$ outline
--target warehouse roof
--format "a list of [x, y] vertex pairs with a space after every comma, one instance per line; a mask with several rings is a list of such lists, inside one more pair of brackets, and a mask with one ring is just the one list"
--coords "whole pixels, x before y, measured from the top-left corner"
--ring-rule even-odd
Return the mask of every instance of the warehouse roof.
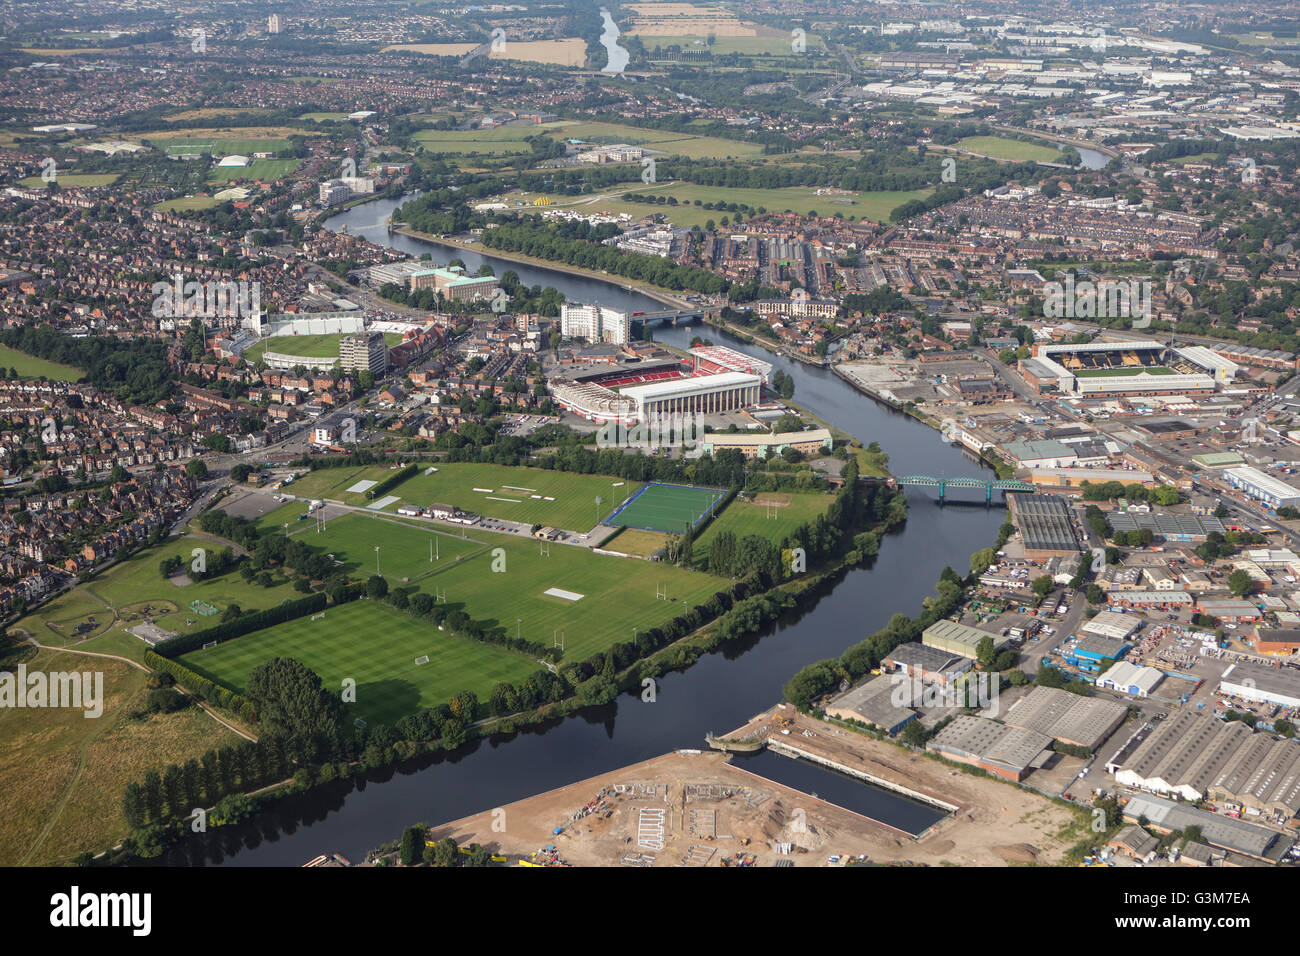
[[1035, 687], [1030, 693], [1014, 704], [1003, 719], [1008, 725], [1036, 731], [1066, 743], [1082, 746], [1095, 751], [1113, 731], [1127, 719], [1128, 709], [1124, 704], [1099, 698], [1087, 698], [1061, 689], [1046, 687]]
[[1098, 684], [1109, 684], [1126, 692], [1135, 687], [1142, 693], [1149, 695], [1164, 676], [1162, 672], [1149, 666], [1139, 666], [1127, 661], [1117, 661], [1096, 679]]
[[1294, 843], [1293, 838], [1248, 823], [1153, 796], [1135, 794], [1124, 807], [1124, 816], [1135, 821], [1144, 818], [1159, 829], [1184, 832], [1193, 825], [1200, 828], [1203, 841], [1209, 844], [1263, 859], [1279, 860]]
[[1021, 532], [1026, 551], [1079, 551], [1080, 547], [1073, 528], [1069, 506], [1063, 497], [1055, 495], [1014, 496], [1014, 516], [1016, 524]]
[[829, 713], [835, 710], [852, 712], [865, 722], [890, 730], [918, 716], [917, 712], [909, 708], [897, 705], [893, 702], [895, 682], [890, 677], [880, 676], [851, 689], [832, 700], [827, 709]]
[[1113, 530], [1126, 532], [1148, 528], [1155, 535], [1163, 537], [1180, 536], [1208, 536], [1210, 532], [1226, 533], [1223, 524], [1216, 518], [1191, 515], [1179, 515], [1156, 513], [1115, 512], [1106, 517]]
[[959, 715], [940, 731], [927, 745], [929, 749], [969, 758], [1022, 773], [1050, 746], [1052, 739], [1047, 735], [1027, 729], [1012, 727], [977, 716]]
[[976, 656], [976, 649], [980, 641], [985, 637], [992, 638], [995, 648], [1003, 647], [1007, 642], [1007, 638], [994, 633], [946, 619], [942, 619], [932, 624], [923, 631], [921, 642], [929, 646], [939, 646], [935, 643], [939, 641], [961, 648], [958, 652], [972, 658]]
[[1134, 615], [1124, 614], [1107, 610], [1100, 612], [1090, 620], [1083, 625], [1082, 630], [1086, 633], [1121, 640], [1125, 639], [1141, 628], [1142, 620]]

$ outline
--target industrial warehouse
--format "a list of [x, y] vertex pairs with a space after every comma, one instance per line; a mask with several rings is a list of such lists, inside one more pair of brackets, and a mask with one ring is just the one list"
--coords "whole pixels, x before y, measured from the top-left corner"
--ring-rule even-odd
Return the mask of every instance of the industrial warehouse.
[[1278, 740], [1237, 721], [1223, 721], [1190, 711], [1172, 713], [1127, 755], [1118, 754], [1107, 767], [1117, 784], [1192, 802], [1211, 800], [1232, 804], [1248, 816], [1262, 817], [1283, 825], [1300, 811], [1300, 744], [1290, 740]]
[[1123, 704], [1099, 698], [1086, 698], [1060, 689], [1036, 686], [1030, 693], [1016, 702], [1009, 710], [1003, 720], [1007, 725], [1041, 733], [1061, 742], [1094, 751], [1127, 719], [1128, 708]]

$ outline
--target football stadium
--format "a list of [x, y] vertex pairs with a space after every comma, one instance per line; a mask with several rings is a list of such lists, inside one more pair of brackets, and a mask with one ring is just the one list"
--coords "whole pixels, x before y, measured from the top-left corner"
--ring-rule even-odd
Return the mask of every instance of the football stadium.
[[1163, 394], [1212, 394], [1217, 385], [1231, 382], [1237, 366], [1204, 348], [1173, 348], [1153, 340], [1128, 342], [1095, 342], [1079, 345], [1038, 345], [1034, 357], [1020, 361], [1020, 370], [1026, 381], [1041, 393], [1056, 393], [1078, 397], [1149, 396]]
[[770, 381], [773, 365], [725, 347], [703, 346], [691, 350], [690, 363], [672, 360], [631, 363], [579, 373], [566, 378], [552, 378], [548, 384], [553, 398], [564, 409], [594, 422], [632, 424], [653, 415], [698, 413], [703, 414], [720, 413], [759, 403], [763, 385]]

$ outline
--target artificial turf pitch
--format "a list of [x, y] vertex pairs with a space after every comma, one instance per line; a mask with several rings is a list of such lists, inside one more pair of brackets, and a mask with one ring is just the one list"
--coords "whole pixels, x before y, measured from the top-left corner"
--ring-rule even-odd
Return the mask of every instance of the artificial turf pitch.
[[712, 510], [725, 493], [719, 489], [658, 483], [651, 483], [603, 522], [613, 527], [622, 526], [643, 530], [680, 533], [688, 526], [695, 527], [706, 514]]

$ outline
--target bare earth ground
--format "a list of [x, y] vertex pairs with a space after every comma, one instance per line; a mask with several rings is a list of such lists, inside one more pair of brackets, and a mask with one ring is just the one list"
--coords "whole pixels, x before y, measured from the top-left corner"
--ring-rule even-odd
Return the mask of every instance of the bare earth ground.
[[[783, 859], [799, 866], [826, 866], [831, 855], [864, 856], [876, 863], [994, 866], [1059, 862], [1075, 839], [1067, 837], [1077, 818], [1070, 811], [1039, 796], [992, 779], [957, 772], [934, 760], [800, 716], [789, 740], [810, 751], [816, 748], [837, 760], [959, 807], [918, 839], [853, 812], [731, 766], [723, 753], [679, 751], [434, 828], [429, 835], [433, 840], [450, 836], [463, 846], [474, 841], [512, 860], [527, 858], [551, 844], [561, 862], [581, 866], [651, 865], [656, 866], [736, 864], [738, 855], [753, 854], [753, 865], [770, 866]], [[795, 849], [788, 855], [776, 851], [777, 843], [792, 843]], [[656, 840], [655, 820], [663, 819], [663, 835]], [[758, 717], [759, 726], [771, 723], [771, 712]], [[819, 736], [803, 737], [804, 728]]]

